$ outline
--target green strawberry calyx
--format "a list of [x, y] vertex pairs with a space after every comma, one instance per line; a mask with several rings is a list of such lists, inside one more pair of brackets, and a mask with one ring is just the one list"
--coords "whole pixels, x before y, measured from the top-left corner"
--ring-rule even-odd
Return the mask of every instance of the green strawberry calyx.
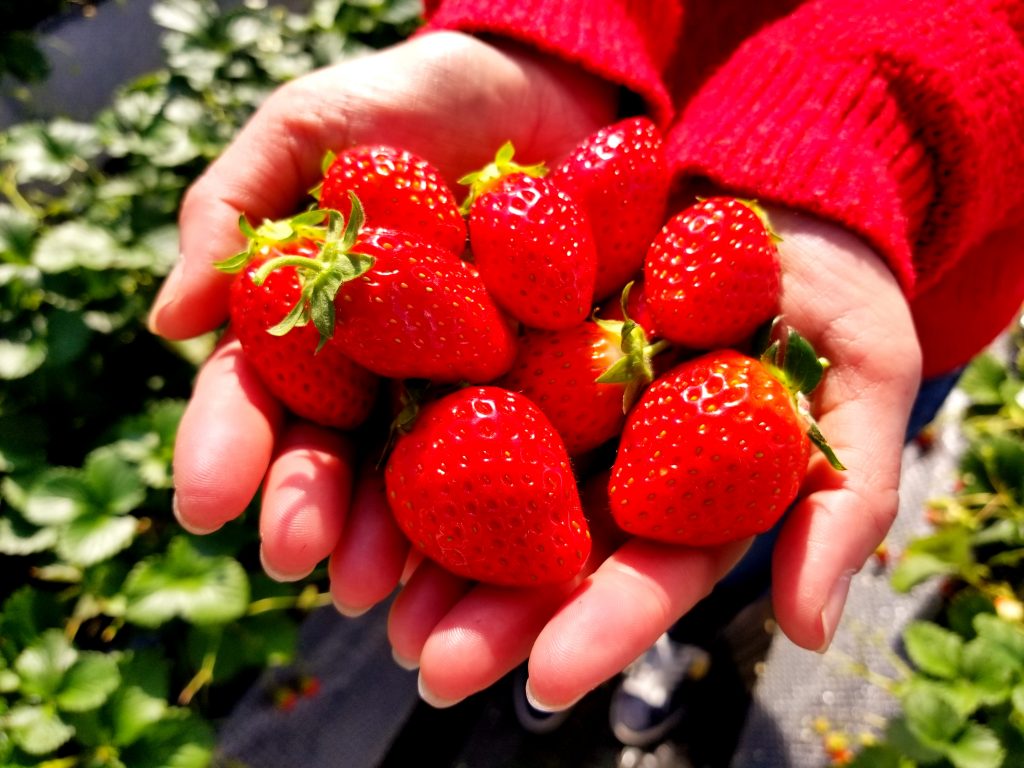
[[626, 384], [623, 396], [623, 413], [628, 412], [639, 398], [644, 388], [654, 380], [655, 376], [653, 358], [670, 346], [666, 339], [651, 343], [648, 339], [644, 329], [629, 316], [627, 309], [628, 297], [633, 284], [631, 282], [624, 288], [621, 299], [623, 321], [599, 319], [595, 316], [594, 321], [603, 329], [619, 335], [623, 356], [596, 379], [598, 383]]
[[[317, 351], [333, 337], [335, 324], [335, 298], [342, 285], [367, 272], [374, 265], [374, 258], [357, 250], [358, 235], [365, 221], [364, 211], [357, 197], [350, 192], [352, 210], [347, 222], [338, 210], [317, 208], [287, 219], [266, 221], [255, 229], [243, 215], [239, 225], [248, 242], [246, 249], [225, 260], [215, 263], [215, 268], [228, 273], [239, 273], [257, 256], [269, 248], [278, 254], [262, 263], [252, 276], [253, 283], [259, 287], [276, 270], [288, 267], [296, 268], [302, 288], [299, 298], [284, 318], [267, 331], [273, 335], [283, 336], [294, 328], [313, 323], [321, 336]], [[318, 252], [315, 258], [287, 251], [288, 246], [312, 243]]]
[[517, 173], [535, 177], [544, 177], [548, 171], [547, 167], [543, 162], [530, 165], [523, 165], [514, 161], [515, 150], [511, 141], [506, 141], [498, 150], [493, 161], [480, 169], [465, 175], [458, 180], [458, 183], [469, 187], [467, 195], [460, 207], [460, 211], [464, 216], [468, 215], [475, 201], [494, 188], [503, 178]]
[[832, 467], [838, 470], [846, 470], [838, 458], [820, 429], [811, 412], [810, 395], [820, 383], [829, 365], [828, 359], [818, 356], [810, 342], [795, 330], [784, 325], [781, 318], [775, 318], [766, 333], [767, 344], [760, 358], [771, 374], [785, 386], [792, 396], [794, 407], [807, 426], [807, 434], [812, 443], [821, 451]]

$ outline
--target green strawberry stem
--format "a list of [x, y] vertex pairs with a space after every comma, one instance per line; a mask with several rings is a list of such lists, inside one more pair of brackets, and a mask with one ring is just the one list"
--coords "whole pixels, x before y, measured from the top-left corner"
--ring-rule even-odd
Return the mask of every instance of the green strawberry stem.
[[513, 161], [515, 150], [511, 141], [507, 141], [498, 150], [493, 161], [479, 170], [465, 175], [458, 180], [460, 184], [470, 186], [467, 195], [460, 207], [460, 211], [464, 216], [468, 215], [475, 201], [492, 189], [505, 177], [518, 173], [534, 177], [541, 177], [546, 175], [548, 170], [544, 162], [530, 165], [523, 165]]
[[650, 344], [642, 327], [629, 317], [627, 309], [628, 297], [633, 284], [631, 282], [624, 288], [621, 299], [621, 304], [624, 321], [601, 320], [595, 317], [595, 321], [603, 328], [620, 336], [623, 356], [596, 379], [598, 383], [622, 383], [626, 385], [623, 397], [623, 413], [628, 412], [639, 398], [644, 388], [654, 380], [655, 376], [653, 358], [672, 345], [665, 339]]
[[[282, 320], [267, 331], [280, 337], [295, 328], [312, 322], [320, 334], [317, 352], [333, 337], [335, 324], [335, 298], [341, 286], [367, 272], [373, 266], [374, 258], [355, 251], [359, 233], [365, 221], [365, 214], [357, 197], [350, 192], [352, 208], [348, 222], [338, 210], [315, 209], [284, 220], [265, 222], [255, 230], [243, 216], [240, 225], [248, 240], [247, 249], [214, 265], [222, 271], [233, 273], [242, 271], [262, 249], [269, 247], [279, 252], [277, 256], [267, 259], [252, 276], [254, 285], [261, 286], [274, 271], [289, 267], [297, 270], [302, 287], [299, 299]], [[280, 253], [281, 248], [303, 242], [315, 243], [319, 252], [316, 258], [289, 253]]]
[[833, 468], [841, 471], [845, 469], [821, 431], [811, 412], [809, 395], [820, 383], [829, 364], [828, 360], [818, 356], [809, 342], [794, 329], [785, 328], [780, 317], [772, 321], [766, 335], [768, 344], [761, 356], [762, 361], [773, 375], [783, 383], [793, 398], [794, 407], [807, 426], [807, 434], [812, 443], [821, 451]]

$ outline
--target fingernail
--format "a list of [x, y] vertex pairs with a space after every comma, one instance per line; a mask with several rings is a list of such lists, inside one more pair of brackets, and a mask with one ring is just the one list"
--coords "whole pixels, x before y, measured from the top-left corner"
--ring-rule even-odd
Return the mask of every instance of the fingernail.
[[332, 601], [337, 611], [342, 615], [348, 618], [356, 618], [367, 613], [370, 607], [355, 607], [347, 605], [332, 595]]
[[553, 713], [563, 711], [575, 705], [579, 699], [574, 700], [567, 704], [559, 706], [553, 706], [538, 699], [532, 689], [529, 678], [525, 684], [525, 695], [528, 703], [535, 709], [541, 712], [548, 713]]
[[153, 334], [158, 334], [159, 315], [179, 300], [180, 288], [183, 278], [183, 269], [180, 259], [178, 264], [173, 268], [159, 290], [147, 319], [147, 327]]
[[181, 510], [179, 498], [176, 492], [172, 497], [172, 512], [181, 527], [191, 534], [198, 535], [205, 535], [218, 530], [222, 526], [218, 525], [213, 527], [204, 527], [196, 525], [184, 519]]
[[412, 660], [403, 656], [393, 649], [392, 650], [392, 655], [395, 662], [399, 667], [408, 671], [412, 671], [418, 669], [419, 665], [418, 660]]
[[857, 572], [852, 569], [843, 572], [833, 586], [829, 596], [820, 614], [823, 633], [824, 637], [822, 646], [818, 649], [818, 653], [824, 653], [830, 646], [843, 612], [853, 576]]
[[260, 545], [259, 555], [262, 568], [269, 577], [278, 582], [294, 582], [302, 579], [309, 575], [310, 571], [296, 574], [294, 573], [290, 574], [281, 572], [269, 565], [266, 559], [263, 544]]
[[452, 700], [444, 699], [438, 696], [431, 691], [424, 681], [422, 673], [418, 677], [418, 691], [421, 699], [434, 708], [441, 709], [449, 708], [459, 703], [459, 700]]

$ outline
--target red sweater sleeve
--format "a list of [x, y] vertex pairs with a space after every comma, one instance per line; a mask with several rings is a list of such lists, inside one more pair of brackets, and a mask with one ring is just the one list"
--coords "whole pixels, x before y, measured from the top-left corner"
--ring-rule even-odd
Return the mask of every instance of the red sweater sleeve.
[[928, 374], [961, 364], [1004, 328], [1024, 298], [1024, 186], [1018, 182], [1024, 172], [1024, 50], [1021, 43], [1021, 3], [971, 0], [863, 0], [859, 3], [824, 0], [806, 5], [747, 40], [692, 96], [671, 133], [671, 153], [680, 175], [708, 178], [729, 189], [817, 213], [857, 232], [884, 256], [912, 299]]
[[619, 85], [641, 97], [653, 118], [665, 127], [672, 117], [671, 100], [665, 80], [666, 67], [675, 49], [681, 14], [680, 0], [486, 0], [426, 0], [427, 29], [452, 29], [479, 35], [495, 35], [524, 42], [544, 51], [555, 54]]
[[1019, 0], [827, 0], [773, 0], [755, 4], [731, 0], [433, 0], [428, 3], [428, 27], [506, 35], [579, 63], [642, 96], [656, 118], [675, 115], [669, 138], [670, 155], [680, 179], [705, 178], [735, 192], [806, 210], [844, 225], [864, 238], [886, 259], [912, 301], [928, 375], [961, 365], [1003, 329], [1024, 300], [1024, 129], [1024, 4]]

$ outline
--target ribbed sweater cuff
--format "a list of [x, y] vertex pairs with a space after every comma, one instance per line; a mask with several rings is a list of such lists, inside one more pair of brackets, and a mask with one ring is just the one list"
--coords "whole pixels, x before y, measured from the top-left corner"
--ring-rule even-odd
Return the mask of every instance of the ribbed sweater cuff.
[[664, 128], [672, 119], [672, 103], [663, 79], [664, 69], [671, 55], [680, 21], [679, 4], [673, 0], [590, 0], [586, 2], [553, 3], [548, 0], [442, 0], [426, 3], [427, 21], [423, 31], [443, 29], [460, 31], [476, 35], [494, 35], [518, 41], [559, 57], [632, 92], [641, 98], [650, 116]]
[[924, 4], [907, 0], [863, 0], [859, 5], [819, 3], [810, 5], [751, 39], [701, 88], [685, 109], [668, 146], [681, 175], [706, 177], [727, 188], [813, 212], [856, 231], [885, 256], [908, 293], [929, 288], [990, 233], [1012, 221], [1024, 200], [1020, 178], [1024, 170], [1020, 140], [1024, 127], [1024, 58], [1021, 43], [1008, 19], [976, 0], [945, 0]]
[[669, 153], [680, 176], [707, 179], [724, 189], [819, 215], [855, 231], [883, 255], [906, 291], [910, 292], [916, 280], [909, 235], [920, 223], [935, 192], [928, 158], [882, 80], [865, 64], [845, 64], [841, 73], [834, 62], [817, 66], [802, 52], [775, 50], [763, 56], [749, 49], [719, 72], [696, 96], [669, 137]]

